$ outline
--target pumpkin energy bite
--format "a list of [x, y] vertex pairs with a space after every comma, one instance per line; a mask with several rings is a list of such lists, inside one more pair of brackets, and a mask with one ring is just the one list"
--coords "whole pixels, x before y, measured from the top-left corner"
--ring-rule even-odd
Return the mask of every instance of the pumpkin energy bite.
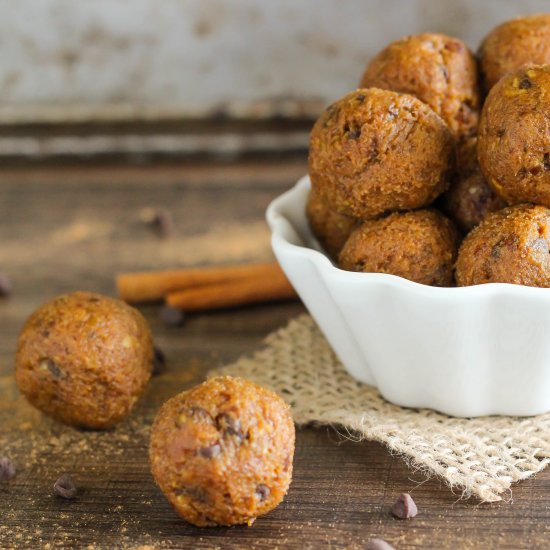
[[472, 53], [462, 41], [442, 34], [424, 33], [405, 37], [390, 44], [374, 57], [367, 67], [360, 83], [361, 88], [375, 87], [413, 95], [430, 106], [447, 124], [456, 138], [461, 139], [466, 138], [475, 133], [478, 121], [480, 103], [478, 89], [476, 61]]
[[479, 49], [481, 72], [486, 93], [504, 76], [519, 69], [528, 64], [550, 64], [550, 14], [537, 14], [507, 21], [494, 28], [483, 41]]
[[151, 374], [153, 351], [152, 337], [146, 321], [138, 311], [121, 301], [89, 292], [75, 292], [55, 299], [36, 310], [26, 322], [19, 337], [16, 358], [16, 380], [20, 390], [33, 406], [55, 419], [71, 426], [95, 429], [109, 428], [127, 415], [143, 392]]
[[458, 170], [459, 174], [457, 180], [442, 197], [442, 208], [457, 225], [465, 234], [482, 221], [489, 213], [504, 208], [506, 204], [487, 183], [480, 169], [477, 159], [477, 138], [470, 138], [459, 150], [459, 163]]
[[550, 65], [528, 67], [503, 77], [491, 90], [482, 111], [478, 140], [478, 159], [483, 173], [490, 186], [509, 204], [518, 204], [528, 202], [550, 207], [550, 134], [548, 130], [548, 121], [550, 117]]
[[336, 258], [350, 234], [357, 224], [357, 220], [337, 213], [333, 211], [312, 191], [308, 195], [306, 206], [306, 213], [311, 230], [320, 243], [326, 251], [332, 258]]
[[539, 287], [550, 287], [550, 209], [542, 206], [526, 205], [517, 205], [491, 214], [466, 237], [460, 248], [456, 268], [456, 281], [459, 286], [465, 286], [495, 282], [508, 283]]
[[453, 137], [443, 120], [431, 109], [415, 97], [386, 90], [371, 88], [358, 90], [347, 95], [329, 107], [317, 121], [311, 133], [309, 156], [309, 171], [313, 190], [330, 209], [343, 215], [361, 219], [373, 218], [391, 211], [414, 209], [427, 205], [446, 189], [455, 160], [455, 145]]
[[353, 232], [340, 253], [339, 264], [341, 268], [350, 271], [393, 274], [423, 284], [435, 286], [451, 286], [453, 282], [453, 267], [457, 251], [457, 232], [450, 220], [438, 212], [430, 210], [421, 210], [407, 213], [395, 213], [383, 219], [365, 222]]
[[153, 476], [162, 491], [178, 513], [187, 521], [198, 526], [252, 524], [255, 518], [272, 510], [283, 500], [291, 482], [295, 432], [288, 405], [276, 394], [248, 380], [229, 377], [216, 377], [167, 401], [160, 410], [152, 427], [149, 453]]

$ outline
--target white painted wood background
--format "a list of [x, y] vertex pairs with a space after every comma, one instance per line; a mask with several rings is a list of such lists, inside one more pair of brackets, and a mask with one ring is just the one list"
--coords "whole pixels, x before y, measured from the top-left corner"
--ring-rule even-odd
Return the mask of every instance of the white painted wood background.
[[236, 116], [251, 116], [315, 114], [321, 106], [354, 88], [368, 59], [388, 42], [406, 34], [432, 30], [462, 37], [475, 49], [484, 34], [500, 21], [522, 14], [543, 11], [550, 8], [550, 2], [542, 0], [0, 0], [0, 122], [19, 122], [50, 119], [155, 118], [210, 115], [221, 111]]

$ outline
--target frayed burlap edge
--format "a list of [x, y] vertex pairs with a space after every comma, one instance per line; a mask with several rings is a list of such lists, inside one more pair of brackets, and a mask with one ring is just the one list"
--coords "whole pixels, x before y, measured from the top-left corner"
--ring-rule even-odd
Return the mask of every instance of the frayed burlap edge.
[[527, 478], [543, 470], [550, 460], [550, 414], [527, 418], [503, 417], [485, 417], [473, 419], [452, 418], [429, 410], [406, 409], [391, 404], [384, 400], [374, 388], [355, 381], [345, 370], [310, 316], [302, 315], [267, 337], [264, 347], [250, 357], [244, 357], [230, 365], [216, 370], [213, 374], [224, 374], [249, 378], [278, 392], [290, 403], [295, 421], [298, 425], [314, 424], [335, 426], [355, 438], [379, 441], [406, 460], [411, 467], [442, 478], [450, 487], [461, 490], [464, 496], [476, 496], [483, 502], [499, 501], [513, 483]]

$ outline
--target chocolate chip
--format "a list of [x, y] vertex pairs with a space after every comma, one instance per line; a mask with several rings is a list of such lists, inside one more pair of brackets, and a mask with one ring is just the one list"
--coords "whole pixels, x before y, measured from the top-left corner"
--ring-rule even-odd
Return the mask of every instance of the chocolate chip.
[[231, 415], [226, 413], [221, 413], [216, 418], [216, 422], [218, 429], [224, 432], [229, 436], [234, 436], [240, 440], [242, 440], [245, 438], [245, 434], [241, 429], [240, 421], [236, 418]]
[[16, 473], [16, 469], [14, 463], [8, 458], [4, 456], [0, 458], [0, 481], [5, 481], [10, 480], [15, 477]]
[[168, 326], [180, 326], [184, 323], [185, 315], [183, 311], [177, 308], [168, 305], [161, 307], [160, 314], [160, 318], [163, 323]]
[[174, 490], [174, 494], [178, 496], [186, 496], [189, 498], [201, 503], [205, 503], [208, 498], [207, 492], [200, 487], [184, 486]]
[[176, 427], [180, 428], [189, 422], [204, 423], [211, 425], [213, 425], [214, 422], [212, 417], [208, 411], [200, 407], [190, 407], [192, 408], [180, 411], [179, 415], [175, 421]]
[[372, 539], [367, 543], [366, 550], [395, 550], [395, 549], [392, 545], [381, 539], [376, 538]]
[[518, 88], [519, 87], [521, 89], [529, 89], [532, 87], [532, 83], [531, 81], [528, 77], [524, 77], [520, 80]]
[[521, 179], [527, 177], [528, 171], [526, 167], [522, 166], [518, 171], [516, 175]]
[[501, 253], [501, 250], [505, 244], [505, 242], [501, 240], [494, 245], [491, 250], [491, 256], [494, 258], [499, 258]]
[[366, 97], [364, 94], [358, 94], [355, 99], [360, 103], [363, 103]]
[[53, 360], [49, 358], [46, 358], [41, 360], [39, 367], [42, 370], [48, 370], [54, 378], [59, 379], [65, 378], [66, 376], [65, 374]]
[[208, 411], [200, 407], [192, 407], [189, 409], [184, 409], [180, 410], [176, 419], [175, 422], [176, 427], [180, 428], [190, 422], [207, 423], [211, 425], [214, 423], [212, 417]]
[[174, 233], [174, 222], [171, 213], [165, 209], [161, 209], [145, 208], [140, 214], [141, 220], [145, 223], [161, 238], [168, 238]]
[[548, 152], [544, 154], [543, 159], [543, 165], [545, 170], [550, 170], [550, 152], [549, 154]]
[[255, 492], [260, 500], [263, 501], [270, 495], [270, 489], [267, 485], [263, 484], [259, 484], [256, 488]]
[[206, 422], [212, 424], [213, 420], [211, 415], [206, 409], [197, 406], [193, 406], [190, 411], [190, 413], [193, 417], [195, 419], [200, 422]]
[[72, 478], [68, 474], [64, 474], [54, 483], [53, 488], [54, 492], [56, 495], [65, 499], [72, 499], [76, 497], [77, 492], [77, 488]]
[[399, 109], [396, 105], [392, 104], [388, 109], [388, 120], [392, 120], [396, 118], [399, 114]]
[[13, 288], [12, 289], [12, 284], [10, 279], [6, 273], [0, 272], [0, 297], [7, 297], [11, 295]]
[[352, 130], [350, 130], [349, 134], [348, 134], [351, 139], [358, 139], [361, 135], [361, 129], [359, 128], [355, 128]]
[[411, 496], [407, 493], [402, 493], [398, 498], [394, 504], [391, 509], [391, 513], [397, 518], [402, 519], [408, 519], [412, 518], [416, 516], [418, 512], [417, 506]]
[[165, 370], [166, 362], [165, 355], [163, 351], [159, 347], [155, 346], [154, 349], [152, 367], [152, 374], [157, 375], [161, 373]]
[[221, 450], [221, 448], [219, 444], [215, 444], [210, 446], [201, 448], [198, 450], [198, 454], [203, 457], [206, 458], [210, 459], [214, 458], [220, 454]]

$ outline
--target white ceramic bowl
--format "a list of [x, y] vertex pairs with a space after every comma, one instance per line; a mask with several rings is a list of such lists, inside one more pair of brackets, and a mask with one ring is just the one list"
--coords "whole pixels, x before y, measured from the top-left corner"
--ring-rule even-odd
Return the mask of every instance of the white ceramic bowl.
[[272, 202], [267, 211], [267, 219], [272, 231], [272, 246], [278, 261], [347, 370], [356, 379], [376, 387], [387, 400], [402, 406], [433, 409], [454, 416], [469, 417], [485, 415], [533, 415], [550, 411], [550, 290], [506, 284], [490, 284], [459, 288], [439, 288], [423, 285], [392, 275], [347, 272], [337, 268], [324, 253], [310, 231], [305, 215], [305, 205], [310, 184], [307, 175], [293, 188]]

